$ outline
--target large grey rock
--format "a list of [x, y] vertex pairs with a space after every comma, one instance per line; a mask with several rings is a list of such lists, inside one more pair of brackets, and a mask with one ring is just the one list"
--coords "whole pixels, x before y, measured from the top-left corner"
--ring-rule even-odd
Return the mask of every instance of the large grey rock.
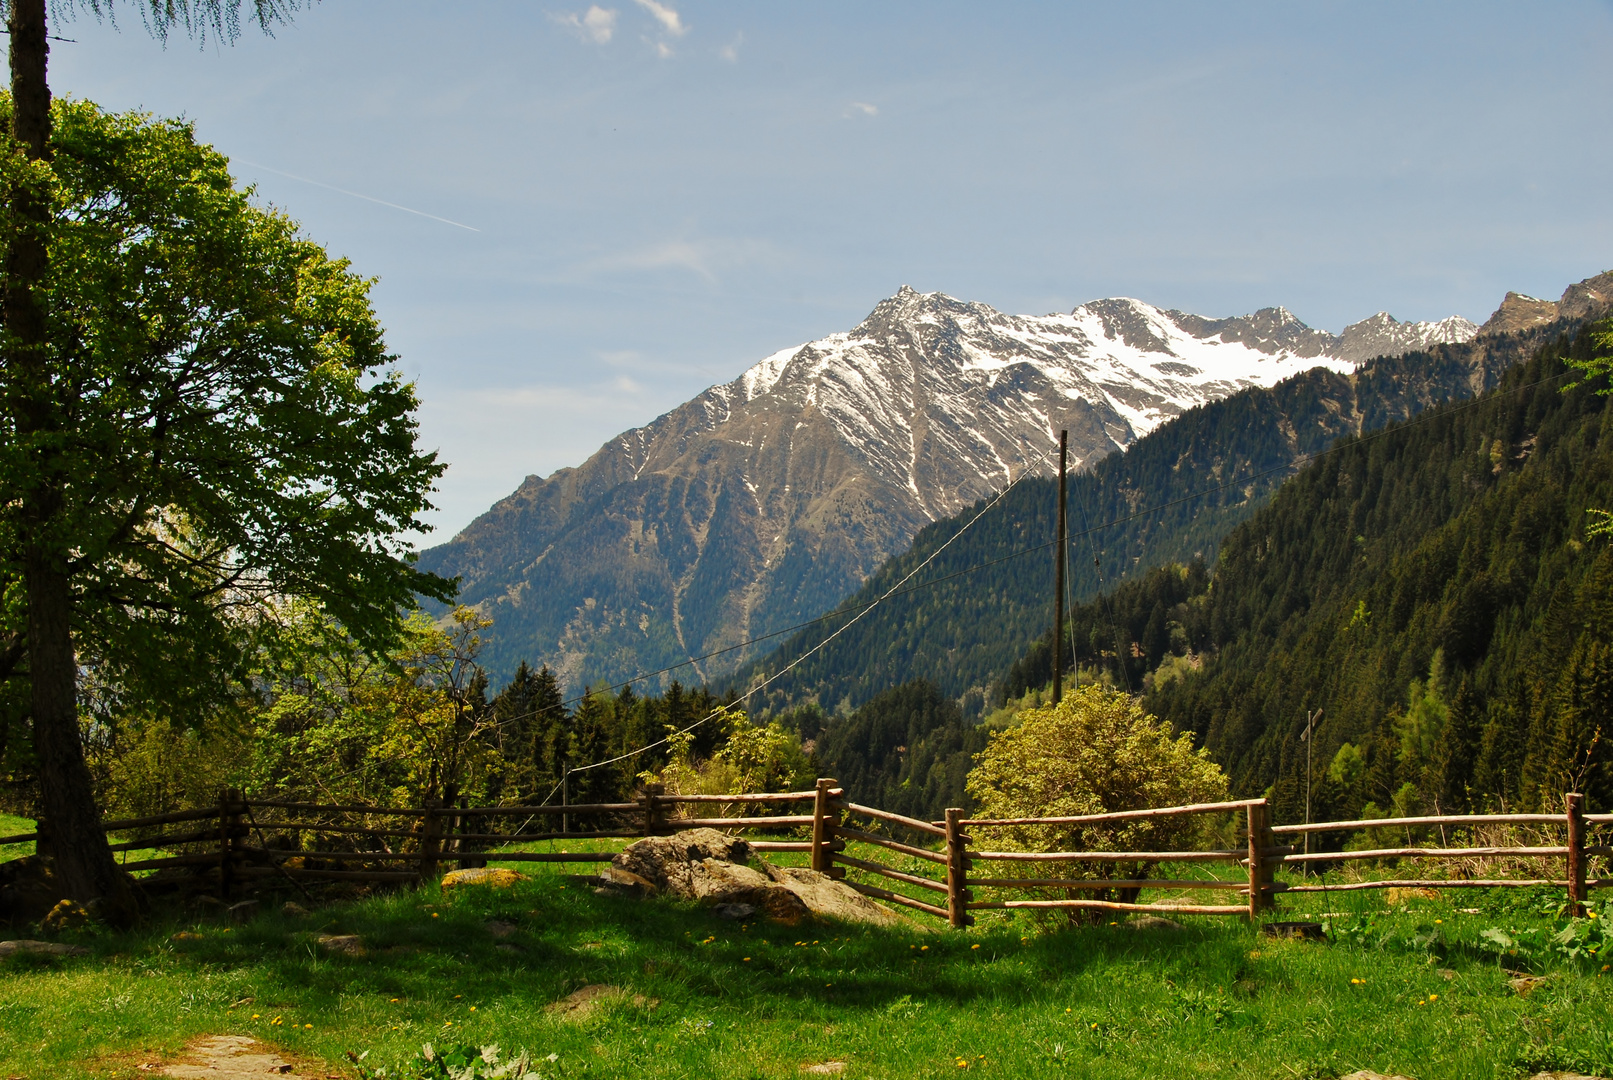
[[[739, 865], [748, 863], [750, 855], [749, 845], [742, 839], [724, 834], [712, 829], [700, 828], [668, 836], [648, 837], [630, 845], [612, 859], [611, 866], [663, 891], [688, 899], [696, 899], [693, 867], [707, 859]], [[618, 877], [614, 883], [626, 883]]]
[[817, 871], [799, 867], [780, 868], [764, 862], [763, 867], [774, 882], [793, 893], [813, 915], [885, 926], [903, 924], [906, 920], [845, 884]]
[[902, 922], [901, 918], [829, 876], [804, 868], [779, 868], [759, 859], [759, 869], [748, 865], [750, 850], [745, 841], [710, 829], [695, 829], [672, 836], [647, 838], [634, 843], [616, 855], [600, 877], [608, 886], [636, 888], [641, 893], [658, 892], [711, 905], [726, 914], [748, 907], [778, 922], [793, 923], [809, 915], [886, 925]]

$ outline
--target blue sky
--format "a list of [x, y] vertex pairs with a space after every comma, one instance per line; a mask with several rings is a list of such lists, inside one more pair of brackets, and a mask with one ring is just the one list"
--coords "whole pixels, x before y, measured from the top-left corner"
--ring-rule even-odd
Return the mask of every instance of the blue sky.
[[56, 25], [52, 87], [109, 107], [187, 116], [261, 194], [378, 284], [374, 297], [393, 349], [423, 395], [422, 438], [451, 462], [437, 499], [440, 542], [529, 475], [580, 463], [611, 435], [644, 422], [781, 348], [850, 327], [904, 283], [1035, 315], [1118, 294], [1218, 317], [1278, 304], [1330, 331], [1382, 309], [1404, 319], [1487, 316], [1507, 288], [1555, 298], [1566, 284], [1613, 267], [1613, 48], [1613, 4], [1580, 0], [1543, 4], [1051, 4], [906, 2], [751, 5], [617, 0], [597, 4], [327, 0], [266, 39], [250, 28], [235, 46], [152, 40], [127, 2], [115, 27], [84, 15]]

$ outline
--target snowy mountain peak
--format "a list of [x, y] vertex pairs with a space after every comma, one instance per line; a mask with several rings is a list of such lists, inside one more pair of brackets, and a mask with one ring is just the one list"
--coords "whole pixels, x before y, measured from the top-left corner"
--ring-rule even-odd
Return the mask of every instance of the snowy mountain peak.
[[[1052, 473], [1060, 428], [1068, 428], [1075, 469], [1124, 447], [1183, 411], [1248, 387], [1267, 386], [1318, 364], [1345, 373], [1371, 355], [1468, 339], [1475, 329], [1464, 319], [1404, 324], [1381, 312], [1334, 335], [1310, 327], [1280, 306], [1215, 320], [1123, 297], [1091, 301], [1061, 313], [1027, 317], [905, 286], [878, 304], [856, 327], [766, 356], [739, 376], [608, 442], [582, 465], [528, 480], [449, 543], [424, 554], [421, 566], [462, 579], [462, 598], [496, 618], [493, 645], [507, 659], [550, 664], [572, 687], [733, 647], [762, 632], [801, 622], [852, 591], [926, 525], [998, 490], [1023, 473]], [[1613, 274], [1572, 287], [1559, 304], [1565, 312], [1600, 310], [1613, 294]], [[1471, 384], [1462, 360], [1455, 365], [1408, 365]], [[1318, 375], [1311, 382], [1351, 395], [1335, 378]]]

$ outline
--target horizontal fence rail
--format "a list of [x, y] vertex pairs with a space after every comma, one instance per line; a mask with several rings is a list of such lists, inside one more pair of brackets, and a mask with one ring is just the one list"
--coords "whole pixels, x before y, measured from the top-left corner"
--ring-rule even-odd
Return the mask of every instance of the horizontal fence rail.
[[[1564, 795], [1565, 812], [1443, 815], [1272, 825], [1268, 800], [1254, 799], [1048, 817], [965, 818], [961, 809], [948, 809], [944, 821], [932, 822], [850, 801], [836, 780], [822, 777], [811, 791], [737, 794], [669, 794], [652, 784], [635, 801], [555, 805], [383, 807], [244, 797], [227, 790], [214, 806], [106, 821], [111, 848], [127, 871], [171, 872], [216, 881], [222, 898], [240, 881], [280, 878], [301, 888], [304, 881], [404, 884], [433, 880], [441, 864], [609, 862], [615, 851], [515, 851], [508, 844], [626, 840], [706, 827], [737, 833], [765, 830], [773, 836], [746, 840], [756, 852], [800, 853], [818, 870], [869, 897], [966, 927], [982, 909], [1261, 916], [1282, 895], [1385, 889], [1563, 887], [1572, 910], [1582, 914], [1591, 889], [1613, 887], [1613, 877], [1589, 877], [1589, 859], [1613, 857], [1613, 845], [1591, 842], [1588, 829], [1613, 824], [1613, 814], [1585, 814], [1579, 793]], [[1543, 871], [1511, 877], [1400, 878], [1342, 882], [1276, 881], [1277, 869], [1402, 860], [1509, 860], [1540, 864]], [[1105, 850], [1086, 829], [1218, 813], [1238, 815], [1239, 846], [1156, 850]], [[1405, 830], [1404, 845], [1311, 852], [1293, 845], [1314, 834], [1370, 832], [1385, 829]], [[1021, 848], [1020, 828], [1062, 827], [1077, 849], [1048, 851]], [[1151, 874], [1152, 867], [1194, 863], [1237, 866], [1233, 877], [1179, 878]], [[1139, 901], [1142, 890], [1240, 894], [1239, 904], [1199, 904], [1178, 900]], [[33, 832], [0, 838], [0, 846], [33, 842], [46, 855], [51, 842], [47, 821]], [[1437, 832], [1512, 842], [1464, 843], [1419, 842]], [[1517, 838], [1517, 829], [1560, 828], [1563, 843], [1540, 843], [1538, 831]], [[1502, 836], [1482, 832], [1483, 826], [1507, 830]], [[975, 887], [995, 891], [977, 900]]]

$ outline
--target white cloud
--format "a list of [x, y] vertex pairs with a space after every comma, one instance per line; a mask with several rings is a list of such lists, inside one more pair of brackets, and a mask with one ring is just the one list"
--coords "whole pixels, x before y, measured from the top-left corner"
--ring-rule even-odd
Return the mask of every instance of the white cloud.
[[877, 116], [878, 112], [877, 106], [869, 103], [855, 101], [850, 103], [844, 115], [849, 117], [856, 115], [865, 115], [870, 117]]
[[681, 37], [687, 32], [688, 28], [682, 24], [679, 13], [675, 9], [653, 0], [635, 0], [638, 4], [649, 12], [662, 25], [666, 32], [675, 37]]
[[562, 15], [551, 14], [550, 18], [556, 23], [572, 30], [585, 40], [589, 40], [599, 44], [609, 43], [613, 35], [618, 14], [615, 9], [605, 9], [593, 4], [582, 14], [570, 13]]
[[723, 59], [729, 62], [737, 62], [739, 48], [743, 43], [744, 38], [743, 33], [737, 33], [733, 41], [719, 50], [719, 56]]
[[658, 57], [664, 59], [669, 58], [674, 54], [671, 46], [664, 42], [653, 42]]
[[744, 266], [777, 263], [780, 253], [768, 242], [741, 238], [706, 238], [702, 239], [675, 239], [592, 260], [577, 267], [573, 272], [577, 277], [588, 278], [603, 274], [673, 269], [686, 271], [710, 283], [716, 283], [721, 273]]

